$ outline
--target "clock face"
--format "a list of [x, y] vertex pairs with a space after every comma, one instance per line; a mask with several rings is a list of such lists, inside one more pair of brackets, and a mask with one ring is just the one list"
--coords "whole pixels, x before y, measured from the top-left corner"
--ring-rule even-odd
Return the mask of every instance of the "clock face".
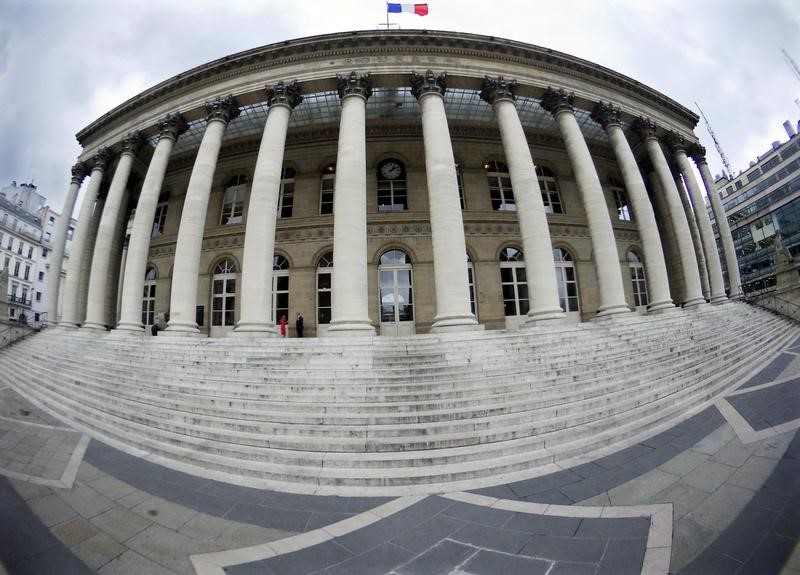
[[380, 171], [382, 176], [387, 179], [397, 179], [402, 173], [402, 167], [396, 162], [392, 161], [388, 161], [382, 165]]

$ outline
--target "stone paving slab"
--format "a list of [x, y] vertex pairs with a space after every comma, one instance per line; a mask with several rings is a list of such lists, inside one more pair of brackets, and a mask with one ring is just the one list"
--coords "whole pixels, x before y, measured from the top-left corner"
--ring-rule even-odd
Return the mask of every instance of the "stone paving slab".
[[727, 400], [747, 421], [754, 430], [760, 431], [768, 427], [774, 427], [796, 419], [800, 416], [800, 377], [767, 387], [763, 387], [750, 392], [729, 396]]
[[[797, 356], [793, 353], [782, 352], [778, 355], [767, 365], [741, 386], [742, 388], [746, 388], [760, 385], [771, 382], [779, 378], [784, 371], [792, 362]], [[788, 347], [788, 350], [795, 349], [794, 347]]]

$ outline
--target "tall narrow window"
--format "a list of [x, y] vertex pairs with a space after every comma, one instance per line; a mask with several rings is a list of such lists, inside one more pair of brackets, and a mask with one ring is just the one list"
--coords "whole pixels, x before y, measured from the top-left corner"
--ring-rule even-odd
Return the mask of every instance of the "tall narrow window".
[[24, 278], [25, 280], [29, 280], [30, 272], [30, 266], [28, 265], [25, 266], [24, 274]]
[[625, 221], [633, 221], [633, 216], [632, 211], [628, 200], [626, 191], [623, 182], [614, 176], [610, 176], [609, 181], [614, 199], [617, 212], [617, 219]]
[[278, 218], [288, 218], [292, 216], [296, 171], [292, 168], [286, 166], [283, 170], [280, 186], [278, 213]]
[[320, 215], [333, 214], [334, 198], [335, 173], [336, 167], [335, 163], [330, 163], [322, 172], [320, 182], [320, 204], [319, 211]]
[[406, 169], [404, 164], [400, 161], [395, 159], [387, 159], [379, 164], [377, 170], [377, 203], [379, 212], [388, 212], [403, 211], [408, 209]]
[[33, 247], [31, 246], [29, 246], [28, 251], [28, 256], [27, 254], [28, 259], [32, 259], [33, 255]]
[[163, 235], [167, 212], [168, 203], [159, 203], [156, 208], [151, 235], [154, 238]]
[[477, 317], [476, 304], [474, 272], [474, 267], [469, 253], [466, 254], [467, 261], [468, 283], [469, 290], [470, 304], [472, 314]]
[[491, 201], [493, 210], [500, 211], [516, 211], [516, 205], [511, 183], [510, 175], [507, 166], [502, 163], [492, 161], [484, 164], [484, 167], [487, 171], [487, 175]]
[[579, 312], [578, 290], [573, 258], [569, 252], [561, 248], [554, 248], [553, 253], [560, 306], [566, 312]]
[[413, 299], [412, 265], [409, 256], [401, 250], [389, 250], [381, 256], [379, 265], [380, 313], [382, 323], [394, 323], [414, 321]]
[[455, 167], [457, 183], [458, 190], [461, 209], [464, 210], [465, 208], [465, 202], [462, 172], [460, 165], [456, 163]]
[[283, 256], [279, 255], [275, 255], [273, 259], [273, 295], [272, 306], [274, 322], [277, 324], [282, 316], [286, 316], [288, 322], [289, 296], [289, 261]]
[[558, 185], [554, 173], [547, 167], [536, 165], [535, 169], [538, 179], [544, 207], [547, 213], [551, 213], [560, 214], [564, 213], [563, 205], [561, 201]]
[[214, 273], [212, 280], [212, 303], [211, 326], [233, 326], [235, 322], [236, 270], [235, 264], [230, 258], [225, 258], [215, 266]]
[[500, 268], [505, 316], [514, 316], [527, 315], [529, 308], [529, 301], [523, 252], [519, 248], [513, 247], [507, 247], [500, 252]]
[[226, 182], [220, 219], [220, 225], [226, 225], [241, 224], [244, 205], [244, 198], [246, 193], [247, 175], [236, 175]]
[[142, 311], [142, 323], [147, 326], [155, 324], [155, 305], [156, 287], [157, 271], [154, 266], [147, 266], [145, 276], [145, 280], [143, 288]]
[[642, 261], [638, 254], [631, 250], [627, 255], [628, 265], [631, 277], [634, 302], [635, 307], [645, 306], [648, 305], [648, 299], [644, 269]]
[[324, 325], [330, 323], [332, 315], [332, 290], [333, 252], [326, 252], [319, 260], [317, 266], [317, 321], [318, 325]]

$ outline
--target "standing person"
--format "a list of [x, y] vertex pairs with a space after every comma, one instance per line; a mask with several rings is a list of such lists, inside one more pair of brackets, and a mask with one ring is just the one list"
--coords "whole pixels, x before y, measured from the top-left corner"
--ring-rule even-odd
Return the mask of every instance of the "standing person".
[[303, 337], [304, 321], [302, 315], [298, 312], [297, 317], [295, 324], [298, 339]]
[[280, 321], [280, 331], [281, 337], [286, 337], [287, 327], [287, 319], [285, 314], [281, 316]]

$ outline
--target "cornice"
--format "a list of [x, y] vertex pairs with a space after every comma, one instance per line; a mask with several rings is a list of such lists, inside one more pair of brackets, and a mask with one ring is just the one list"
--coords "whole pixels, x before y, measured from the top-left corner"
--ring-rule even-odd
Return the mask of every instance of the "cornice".
[[[598, 85], [625, 92], [666, 110], [693, 125], [697, 125], [698, 117], [695, 113], [655, 90], [633, 79], [597, 64], [557, 51], [520, 42], [473, 34], [419, 30], [382, 30], [331, 34], [281, 42], [230, 55], [189, 70], [152, 87], [110, 111], [79, 132], [76, 137], [81, 142], [113, 123], [123, 120], [145, 107], [194, 90], [239, 76], [289, 65], [306, 63], [312, 61], [328, 62], [333, 58], [344, 58], [344, 65], [361, 66], [364, 56], [377, 57], [414, 52], [420, 55], [467, 58], [523, 65], [544, 71], [557, 73], [593, 82]], [[480, 73], [494, 73], [494, 70], [485, 70]]]

